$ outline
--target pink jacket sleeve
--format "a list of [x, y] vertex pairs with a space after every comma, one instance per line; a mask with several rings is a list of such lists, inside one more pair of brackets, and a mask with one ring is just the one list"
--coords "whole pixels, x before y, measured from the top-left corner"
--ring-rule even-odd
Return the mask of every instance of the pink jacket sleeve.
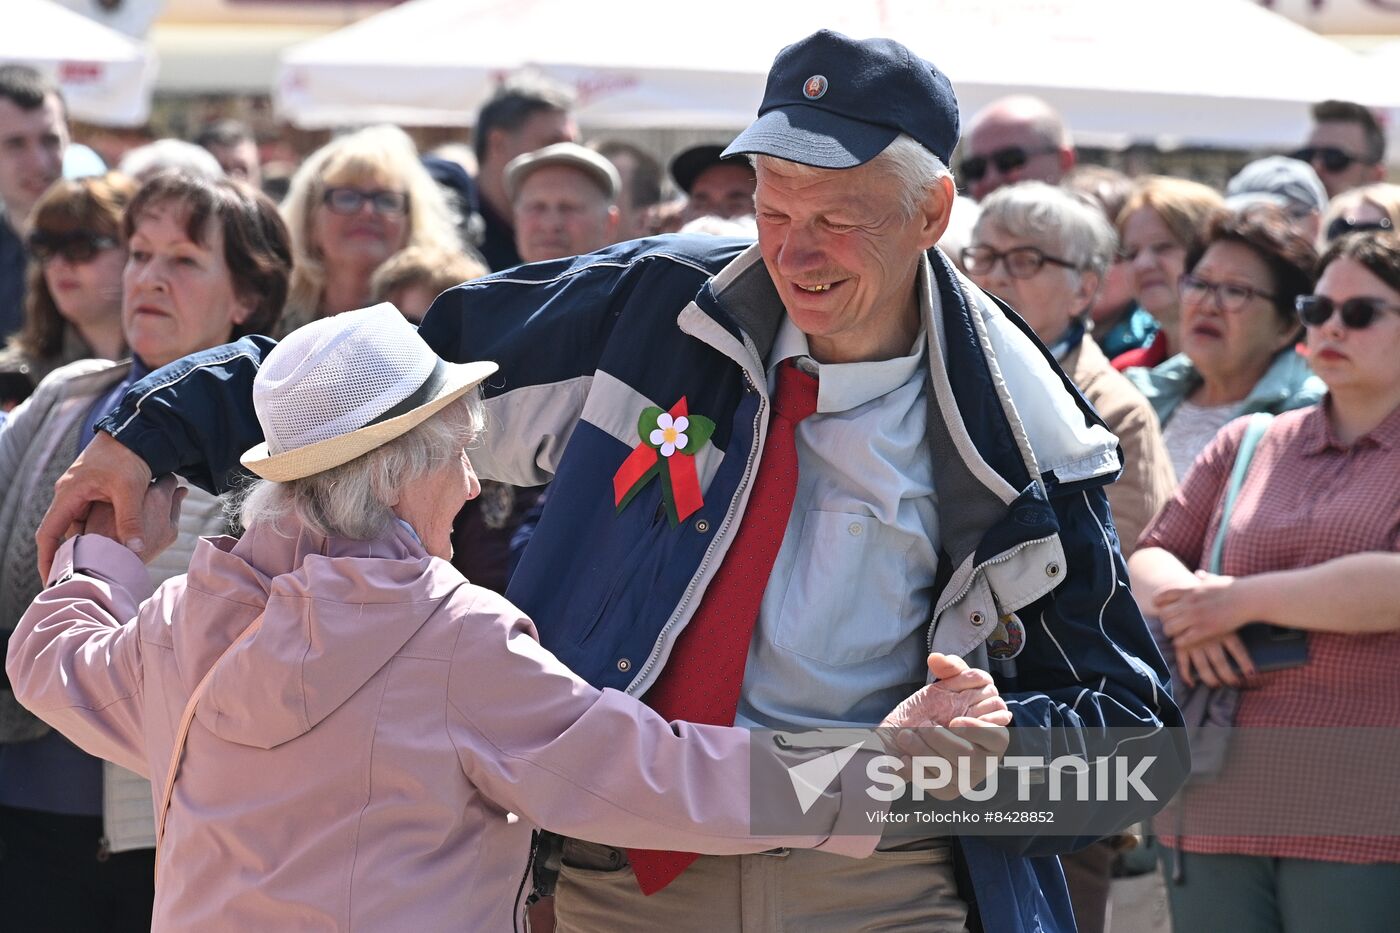
[[18, 701], [84, 750], [144, 776], [148, 775], [143, 727], [142, 660], [136, 619], [142, 600], [151, 594], [151, 583], [141, 559], [118, 543], [99, 535], [83, 535], [65, 542], [54, 561], [47, 588], [39, 594], [19, 622], [9, 642], [5, 668]]
[[749, 730], [668, 722], [638, 700], [614, 690], [597, 691], [537, 643], [534, 625], [508, 602], [485, 591], [463, 589], [444, 608], [463, 614], [449, 681], [449, 722], [463, 768], [476, 787], [498, 804], [553, 832], [612, 845], [717, 854], [738, 854], [780, 847], [811, 847], [854, 857], [869, 856], [879, 839], [867, 812], [889, 808], [864, 794], [865, 762], [875, 753], [862, 750], [805, 815], [803, 825], [813, 835], [753, 836], [749, 832], [751, 780], [793, 795], [787, 768], [825, 751], [795, 753], [755, 743], [752, 763]]

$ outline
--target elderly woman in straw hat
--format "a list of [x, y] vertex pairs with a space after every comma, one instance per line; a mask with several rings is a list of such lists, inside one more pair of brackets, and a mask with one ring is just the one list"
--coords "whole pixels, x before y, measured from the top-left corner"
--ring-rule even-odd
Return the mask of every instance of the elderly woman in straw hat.
[[[268, 356], [255, 383], [255, 407], [268, 442], [246, 453], [243, 463], [262, 478], [240, 502], [244, 537], [203, 539], [187, 574], [151, 595], [138, 557], [99, 532], [113, 532], [110, 516], [90, 516], [85, 532], [65, 544], [50, 579], [10, 641], [7, 669], [19, 700], [89, 751], [152, 775], [159, 825], [154, 927], [159, 930], [504, 930], [520, 917], [513, 900], [526, 864], [531, 825], [612, 844], [721, 854], [803, 845], [860, 857], [876, 846], [866, 812], [881, 805], [836, 783], [809, 808], [801, 837], [749, 836], [750, 780], [790, 786], [791, 753], [754, 744], [745, 730], [668, 722], [626, 694], [592, 688], [537, 644], [532, 623], [499, 596], [469, 584], [449, 563], [451, 518], [480, 488], [465, 451], [482, 429], [475, 387], [496, 369], [494, 363], [449, 364], [439, 360], [390, 304], [316, 321], [293, 333]], [[884, 721], [893, 728], [970, 715], [997, 729], [1010, 719], [982, 672], [968, 671], [915, 693]], [[158, 482], [146, 498], [147, 543], [172, 536], [173, 491]], [[837, 835], [836, 827], [866, 827], [861, 835]]]

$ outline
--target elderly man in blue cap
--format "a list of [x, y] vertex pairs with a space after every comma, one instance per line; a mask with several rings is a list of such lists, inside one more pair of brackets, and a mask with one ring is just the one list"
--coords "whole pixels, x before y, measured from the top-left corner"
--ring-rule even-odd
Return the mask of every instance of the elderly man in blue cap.
[[[696, 236], [635, 241], [466, 283], [440, 296], [423, 322], [422, 335], [445, 360], [495, 359], [502, 373], [486, 390], [491, 436], [471, 457], [483, 476], [522, 486], [552, 481], [548, 506], [506, 594], [536, 620], [544, 645], [594, 684], [638, 695], [675, 722], [724, 722], [779, 730], [868, 726], [914, 686], [984, 668], [1014, 714], [1013, 730], [1061, 730], [1092, 755], [1112, 728], [1180, 726], [1166, 671], [1134, 604], [1102, 487], [1119, 472], [1118, 444], [1016, 316], [960, 276], [936, 246], [955, 194], [947, 164], [958, 137], [958, 107], [948, 78], [900, 44], [821, 31], [783, 50], [773, 66], [758, 119], [728, 148], [755, 160], [758, 245]], [[577, 840], [563, 842], [557, 906], [559, 930], [983, 930], [1007, 933], [1074, 929], [1056, 855], [1091, 839], [950, 837], [936, 830], [884, 842], [869, 860], [785, 850], [733, 858], [636, 851]], [[113, 500], [124, 541], [140, 549], [139, 491], [152, 474], [175, 472], [215, 489], [231, 481], [239, 453], [260, 439], [247, 388], [271, 341], [255, 337], [158, 372], [134, 389], [59, 489], [41, 538], [42, 560], [91, 499]]]

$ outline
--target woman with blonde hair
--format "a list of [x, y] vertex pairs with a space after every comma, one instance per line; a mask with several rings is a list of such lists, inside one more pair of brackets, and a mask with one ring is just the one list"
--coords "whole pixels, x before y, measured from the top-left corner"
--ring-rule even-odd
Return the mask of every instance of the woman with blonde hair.
[[58, 181], [37, 201], [26, 245], [29, 253], [24, 323], [0, 355], [0, 371], [23, 373], [31, 389], [56, 368], [81, 359], [120, 359], [126, 350], [121, 321], [121, 281], [127, 253], [121, 215], [135, 192], [135, 185], [126, 177], [112, 172], [104, 176]]
[[414, 142], [400, 129], [386, 125], [367, 128], [331, 141], [307, 158], [295, 175], [280, 209], [292, 236], [295, 264], [282, 334], [313, 320], [369, 304], [372, 275], [387, 259], [407, 247], [425, 247], [457, 253], [464, 252], [446, 196], [422, 166]]
[[1118, 216], [1116, 224], [1121, 245], [1120, 256], [1128, 263], [1136, 300], [1161, 326], [1149, 345], [1120, 354], [1111, 361], [1120, 371], [1133, 366], [1154, 367], [1179, 351], [1180, 299], [1177, 282], [1185, 270], [1187, 254], [1200, 250], [1211, 222], [1226, 211], [1223, 198], [1211, 188], [1193, 181], [1163, 176], [1150, 176], [1141, 180]]
[[1400, 184], [1377, 183], [1349, 190], [1339, 194], [1331, 200], [1322, 222], [1322, 241], [1318, 249], [1323, 249], [1334, 240], [1349, 233], [1361, 231], [1394, 231], [1400, 223]]

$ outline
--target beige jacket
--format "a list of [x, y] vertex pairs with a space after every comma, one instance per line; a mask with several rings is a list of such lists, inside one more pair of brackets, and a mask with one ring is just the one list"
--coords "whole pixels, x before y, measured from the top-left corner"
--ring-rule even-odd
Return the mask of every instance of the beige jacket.
[[1116, 371], [1094, 341], [1087, 334], [1076, 349], [1070, 351], [1061, 361], [1061, 366], [1119, 439], [1123, 454], [1123, 471], [1119, 480], [1107, 488], [1106, 492], [1125, 558], [1131, 554], [1141, 533], [1174, 491], [1177, 481], [1162, 436], [1160, 425], [1151, 405], [1126, 377]]
[[[13, 412], [0, 433], [0, 627], [8, 636], [41, 588], [33, 534], [53, 498], [53, 484], [76, 458], [84, 417], [95, 400], [128, 374], [130, 361], [82, 360], [57, 369], [40, 383], [34, 394]], [[149, 783], [107, 762], [104, 774], [104, 831], [113, 852], [154, 846]], [[199, 536], [221, 534], [226, 530], [219, 499], [191, 487], [181, 511], [179, 539], [148, 568], [156, 583], [185, 572]], [[0, 690], [0, 742], [32, 740], [49, 731], [47, 726], [15, 703], [12, 693]]]

